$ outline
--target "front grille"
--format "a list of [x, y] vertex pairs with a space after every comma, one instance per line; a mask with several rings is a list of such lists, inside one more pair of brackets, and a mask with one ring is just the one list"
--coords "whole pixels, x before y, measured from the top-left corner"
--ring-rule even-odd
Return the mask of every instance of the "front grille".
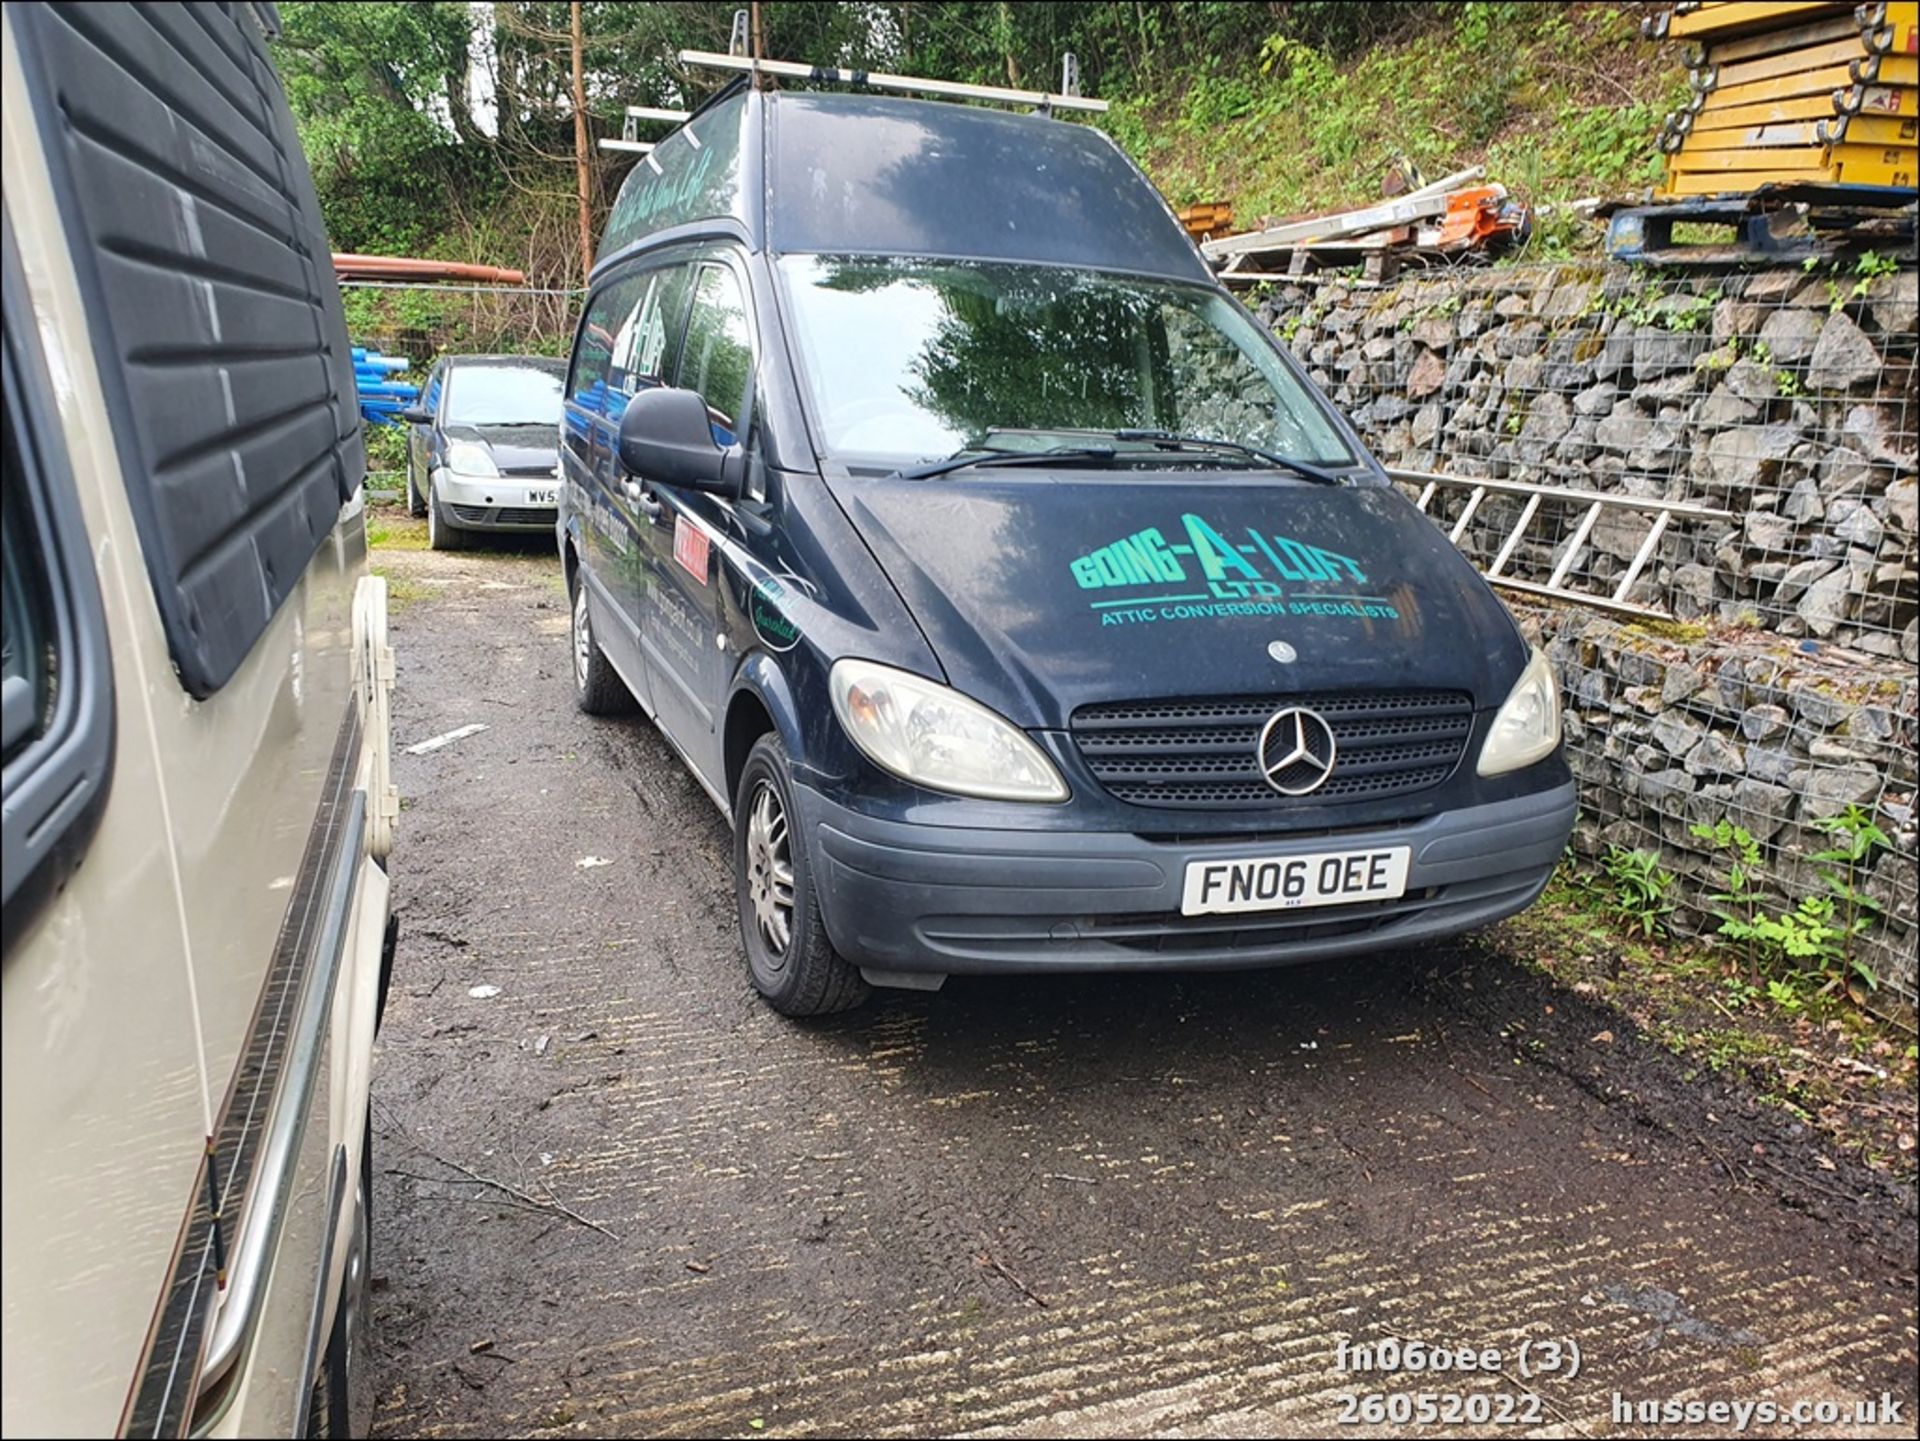
[[[1133, 804], [1190, 809], [1249, 809], [1397, 796], [1435, 785], [1450, 775], [1461, 758], [1473, 724], [1472, 697], [1461, 691], [1419, 691], [1249, 696], [1099, 704], [1078, 708], [1069, 720], [1072, 735], [1094, 777], [1116, 798]], [[1261, 730], [1277, 709], [1303, 705], [1325, 718], [1334, 733], [1337, 751], [1333, 773], [1320, 788], [1303, 797], [1282, 796], [1265, 782], [1256, 753]]]
[[477, 526], [498, 525], [537, 525], [554, 523], [555, 511], [550, 507], [493, 507], [453, 504], [448, 507], [458, 523]]

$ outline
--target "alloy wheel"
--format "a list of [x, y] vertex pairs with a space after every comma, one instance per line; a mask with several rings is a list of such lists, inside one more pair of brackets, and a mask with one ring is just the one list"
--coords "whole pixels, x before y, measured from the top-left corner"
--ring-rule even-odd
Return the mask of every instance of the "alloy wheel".
[[746, 850], [748, 890], [761, 936], [776, 968], [784, 966], [791, 937], [794, 906], [794, 882], [788, 818], [779, 794], [771, 784], [762, 779], [755, 791], [749, 810]]

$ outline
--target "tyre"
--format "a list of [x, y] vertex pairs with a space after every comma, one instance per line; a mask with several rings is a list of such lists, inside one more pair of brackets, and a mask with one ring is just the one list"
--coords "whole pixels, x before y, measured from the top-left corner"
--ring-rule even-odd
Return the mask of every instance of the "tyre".
[[791, 1017], [815, 1016], [851, 1009], [866, 1000], [871, 990], [858, 970], [834, 951], [822, 923], [804, 839], [797, 830], [788, 759], [778, 735], [768, 734], [756, 741], [741, 772], [734, 813], [736, 888], [743, 943], [753, 984], [773, 1008]]
[[423, 516], [426, 512], [425, 504], [417, 486], [414, 463], [410, 452], [407, 464], [406, 493], [406, 506], [408, 515], [417, 518]]
[[470, 532], [447, 521], [443, 513], [445, 508], [432, 493], [430, 486], [426, 501], [429, 547], [437, 551], [465, 550], [470, 542]]
[[309, 1413], [308, 1435], [319, 1439], [369, 1436], [374, 1400], [369, 1375], [372, 1308], [371, 1285], [371, 1220], [372, 1198], [371, 1130], [369, 1117], [354, 1203], [354, 1221], [334, 1321], [314, 1384]]
[[573, 586], [571, 633], [572, 669], [577, 706], [585, 714], [601, 716], [625, 713], [633, 708], [633, 698], [625, 683], [607, 660], [593, 635], [586, 582], [576, 573]]

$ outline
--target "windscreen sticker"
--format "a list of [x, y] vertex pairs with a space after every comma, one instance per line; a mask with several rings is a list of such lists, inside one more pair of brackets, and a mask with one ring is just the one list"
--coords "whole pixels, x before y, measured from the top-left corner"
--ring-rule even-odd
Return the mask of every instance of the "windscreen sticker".
[[1399, 620], [1402, 612], [1389, 597], [1366, 593], [1369, 577], [1356, 559], [1297, 539], [1246, 528], [1246, 542], [1231, 540], [1198, 514], [1181, 516], [1183, 541], [1170, 541], [1157, 526], [1120, 538], [1071, 562], [1070, 569], [1081, 591], [1105, 592], [1087, 603], [1106, 625], [1266, 616], [1344, 619]]

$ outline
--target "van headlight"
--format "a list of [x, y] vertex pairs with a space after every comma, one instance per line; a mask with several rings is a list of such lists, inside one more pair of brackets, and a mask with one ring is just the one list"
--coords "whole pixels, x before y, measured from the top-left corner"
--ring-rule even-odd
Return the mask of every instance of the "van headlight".
[[490, 478], [498, 477], [499, 472], [491, 452], [487, 446], [469, 441], [450, 441], [447, 447], [447, 468], [457, 475]]
[[929, 788], [980, 798], [1035, 802], [1061, 802], [1069, 797], [1068, 787], [1045, 755], [1017, 726], [953, 689], [906, 672], [863, 660], [842, 659], [831, 667], [829, 682], [834, 710], [847, 734], [865, 755], [888, 772]]
[[1482, 777], [1507, 773], [1532, 764], [1552, 754], [1561, 739], [1561, 712], [1557, 680], [1547, 656], [1536, 647], [1525, 669], [1495, 717], [1479, 757], [1477, 772]]

